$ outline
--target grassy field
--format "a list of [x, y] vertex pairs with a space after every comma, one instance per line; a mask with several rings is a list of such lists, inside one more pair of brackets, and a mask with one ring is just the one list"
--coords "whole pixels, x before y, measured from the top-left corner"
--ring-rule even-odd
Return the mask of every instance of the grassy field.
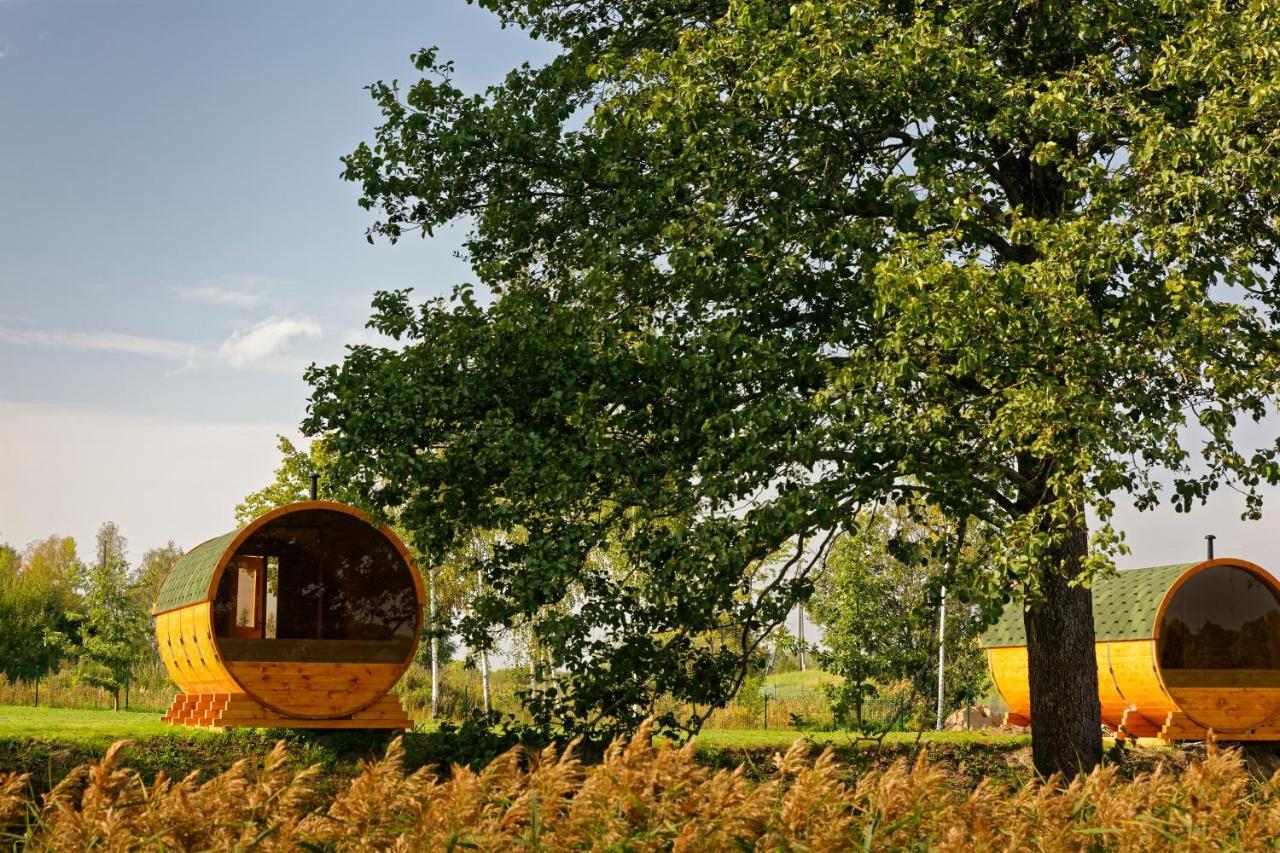
[[[846, 732], [799, 732], [791, 730], [731, 729], [706, 729], [698, 735], [698, 744], [708, 747], [779, 748], [784, 749], [801, 737], [820, 745], [831, 744], [838, 746], [871, 745], [874, 741]], [[886, 744], [913, 744], [918, 741], [922, 743], [1030, 745], [1030, 735], [1021, 734], [987, 733], [979, 731], [945, 731], [941, 732], [891, 732], [886, 734], [882, 742]]]
[[[0, 706], [0, 738], [33, 738], [68, 740], [90, 743], [109, 743], [119, 739], [157, 736], [226, 738], [226, 733], [175, 727], [161, 722], [158, 714], [146, 712], [117, 712], [102, 710], [79, 710]], [[699, 744], [716, 747], [785, 748], [802, 736], [818, 744], [851, 745], [856, 740], [854, 735], [844, 732], [798, 732], [789, 730], [709, 729], [699, 734]], [[1029, 736], [976, 732], [892, 732], [885, 737], [884, 743], [913, 743], [917, 741], [936, 743], [988, 743], [1021, 744], [1029, 743]]]
[[768, 675], [765, 679], [765, 684], [774, 686], [778, 688], [786, 688], [812, 690], [819, 690], [826, 684], [837, 683], [841, 681], [841, 677], [816, 669], [803, 670]]
[[[316, 765], [321, 771], [319, 785], [329, 797], [360, 772], [360, 761], [382, 756], [390, 739], [385, 733], [345, 731], [249, 730], [214, 732], [175, 727], [160, 723], [158, 714], [0, 706], [0, 770], [32, 773], [31, 785], [45, 791], [78, 765], [98, 760], [115, 740], [129, 739], [126, 760], [149, 780], [161, 771], [175, 779], [193, 772], [206, 779], [229, 768], [240, 760], [260, 761], [280, 739], [286, 742], [292, 772]], [[880, 743], [841, 732], [798, 732], [789, 730], [707, 729], [697, 739], [696, 761], [710, 768], [732, 769], [742, 765], [753, 782], [777, 776], [775, 757], [801, 738], [811, 745], [807, 751], [812, 756], [827, 746], [834, 747], [839, 761], [860, 773], [890, 765], [897, 758], [912, 760], [923, 747], [938, 766], [947, 768], [958, 789], [971, 789], [987, 777], [1020, 784], [1030, 773], [1029, 736], [978, 732], [889, 733]], [[404, 737], [405, 764], [411, 770], [425, 766], [445, 769], [458, 762], [480, 767], [510, 745], [495, 737], [491, 742], [460, 740], [437, 731], [420, 729]], [[1171, 750], [1146, 745], [1126, 752], [1124, 762], [1139, 769], [1170, 758]], [[588, 764], [599, 760], [599, 751], [581, 753]]]
[[102, 710], [79, 710], [27, 707], [0, 706], [0, 738], [54, 738], [81, 741], [113, 741], [118, 739], [171, 733], [178, 730], [159, 721], [161, 714], [150, 712], [117, 712]]

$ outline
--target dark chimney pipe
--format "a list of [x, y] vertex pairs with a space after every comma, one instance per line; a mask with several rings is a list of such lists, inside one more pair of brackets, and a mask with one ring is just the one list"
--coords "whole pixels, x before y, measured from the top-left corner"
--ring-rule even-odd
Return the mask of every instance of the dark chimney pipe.
[[[310, 474], [311, 486], [311, 500], [314, 501], [318, 500], [318, 482], [320, 477], [319, 473], [314, 471]], [[1212, 551], [1212, 545], [1210, 545], [1210, 551]]]
[[1207, 543], [1207, 560], [1214, 560], [1214, 541], [1217, 537], [1213, 534], [1209, 534], [1204, 537]]

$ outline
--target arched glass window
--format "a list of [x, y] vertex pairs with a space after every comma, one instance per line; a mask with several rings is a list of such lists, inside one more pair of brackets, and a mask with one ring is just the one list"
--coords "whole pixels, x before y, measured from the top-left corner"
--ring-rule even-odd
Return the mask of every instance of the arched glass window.
[[[1161, 670], [1280, 670], [1280, 602], [1270, 586], [1253, 572], [1234, 566], [1216, 566], [1199, 572], [1187, 580], [1174, 594], [1162, 618], [1159, 636], [1159, 658]], [[1184, 678], [1175, 673], [1166, 677], [1180, 681]], [[1211, 679], [1217, 684], [1225, 674], [1219, 674]], [[1247, 683], [1247, 675], [1242, 675], [1241, 685]]]
[[291, 512], [265, 524], [241, 545], [224, 571], [214, 604], [214, 623], [218, 637], [290, 640], [411, 641], [417, 628], [417, 595], [411, 571], [397, 548], [375, 528], [359, 518], [325, 508]]

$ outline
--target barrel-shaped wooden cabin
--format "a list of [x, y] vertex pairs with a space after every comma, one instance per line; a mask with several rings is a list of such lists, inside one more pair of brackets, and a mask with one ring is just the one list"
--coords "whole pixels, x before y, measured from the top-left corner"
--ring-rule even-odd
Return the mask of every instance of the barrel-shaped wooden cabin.
[[389, 692], [413, 660], [423, 619], [424, 591], [421, 577], [403, 543], [389, 529], [376, 527], [361, 511], [339, 503], [309, 500], [270, 511], [243, 527], [195, 547], [177, 562], [159, 589], [153, 609], [160, 655], [181, 691], [164, 719], [170, 723], [220, 728], [238, 726], [403, 729], [411, 724], [397, 697]]
[[[1167, 742], [1205, 739], [1211, 732], [1222, 739], [1280, 741], [1280, 583], [1260, 566], [1236, 558], [1123, 571], [1094, 583], [1093, 601], [1102, 721], [1123, 736], [1159, 736]], [[982, 635], [994, 684], [1009, 708], [1008, 723], [1032, 725], [1023, 606], [1017, 601], [1006, 608], [998, 622]]]

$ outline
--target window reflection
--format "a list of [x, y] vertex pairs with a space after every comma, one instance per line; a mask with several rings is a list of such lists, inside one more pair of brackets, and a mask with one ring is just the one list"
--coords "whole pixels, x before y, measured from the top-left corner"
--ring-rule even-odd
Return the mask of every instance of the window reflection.
[[[214, 604], [214, 622], [219, 637], [253, 636], [264, 639], [381, 640], [413, 638], [416, 629], [417, 599], [411, 572], [399, 552], [381, 533], [359, 518], [330, 510], [317, 509], [294, 512], [267, 523], [242, 544], [224, 573]], [[250, 565], [249, 581], [243, 580]]]
[[236, 598], [236, 628], [252, 628], [256, 626], [257, 596], [257, 573], [254, 567], [244, 564], [236, 566], [237, 583]]
[[1270, 586], [1252, 572], [1234, 566], [1217, 566], [1199, 572], [1181, 586], [1166, 609], [1160, 628], [1159, 651], [1161, 667], [1167, 670], [1280, 670], [1280, 603]]

